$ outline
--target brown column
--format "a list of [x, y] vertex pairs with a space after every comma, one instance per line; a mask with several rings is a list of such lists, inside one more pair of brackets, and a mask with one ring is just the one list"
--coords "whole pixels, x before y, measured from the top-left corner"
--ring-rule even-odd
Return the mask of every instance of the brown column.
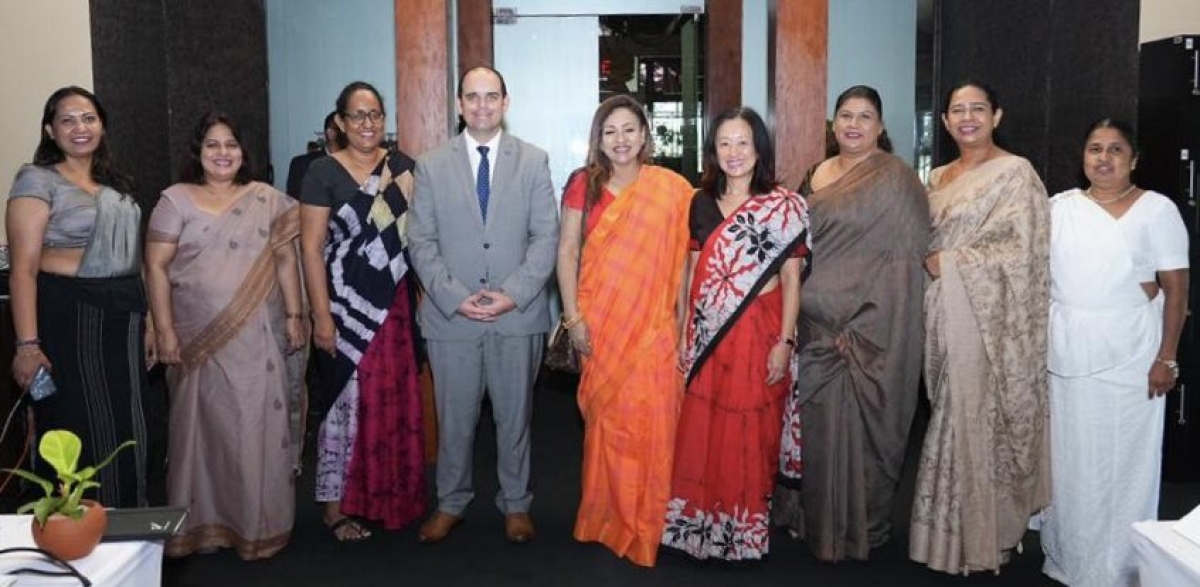
[[480, 66], [493, 66], [492, 0], [457, 0], [458, 52], [458, 64], [456, 76], [470, 68]]
[[705, 77], [704, 98], [706, 114], [708, 119], [730, 108], [741, 105], [742, 63], [742, 32], [743, 0], [708, 0], [706, 7], [706, 17]]
[[828, 0], [771, 0], [769, 16], [768, 76], [775, 81], [769, 87], [776, 142], [776, 158], [777, 176], [789, 188], [797, 188], [807, 168], [823, 159], [825, 138], [827, 67]]
[[447, 140], [453, 119], [449, 114], [448, 88], [451, 84], [448, 51], [449, 43], [448, 0], [395, 0], [396, 78], [396, 122], [398, 147], [404, 152], [415, 157]]
[[[449, 44], [448, 0], [395, 0], [395, 51], [398, 146], [404, 153], [416, 157], [444, 142], [449, 136], [453, 122], [447, 88], [452, 84], [448, 50]], [[433, 393], [434, 385], [427, 365], [423, 365], [421, 377], [422, 398], [425, 433], [425, 456], [432, 463], [437, 456], [437, 421]]]

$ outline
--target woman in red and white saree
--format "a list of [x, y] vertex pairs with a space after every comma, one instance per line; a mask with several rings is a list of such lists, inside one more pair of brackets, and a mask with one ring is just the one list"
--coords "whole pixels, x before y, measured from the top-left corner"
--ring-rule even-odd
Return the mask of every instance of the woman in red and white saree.
[[794, 376], [795, 327], [799, 312], [801, 271], [808, 253], [807, 210], [802, 198], [775, 183], [771, 139], [759, 115], [746, 107], [720, 114], [705, 142], [705, 173], [691, 206], [690, 319], [680, 362], [689, 377], [677, 431], [671, 492], [662, 542], [698, 558], [759, 559], [768, 553], [769, 502], [779, 461], [784, 404]]

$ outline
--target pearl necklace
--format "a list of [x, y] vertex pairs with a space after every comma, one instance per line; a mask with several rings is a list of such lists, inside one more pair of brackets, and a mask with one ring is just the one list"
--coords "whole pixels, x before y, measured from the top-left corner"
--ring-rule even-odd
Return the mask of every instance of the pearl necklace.
[[1129, 187], [1117, 196], [1105, 199], [1099, 199], [1092, 194], [1092, 188], [1090, 187], [1085, 191], [1085, 195], [1094, 202], [1101, 205], [1107, 205], [1122, 200], [1136, 189], [1136, 185], [1131, 183]]

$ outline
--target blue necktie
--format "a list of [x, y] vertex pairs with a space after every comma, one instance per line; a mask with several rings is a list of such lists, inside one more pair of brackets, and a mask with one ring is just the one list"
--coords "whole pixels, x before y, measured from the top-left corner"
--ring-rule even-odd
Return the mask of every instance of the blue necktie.
[[490, 193], [490, 166], [488, 158], [489, 147], [485, 146], [478, 146], [477, 149], [481, 155], [481, 159], [477, 170], [476, 189], [478, 199], [482, 218], [486, 223], [487, 210]]

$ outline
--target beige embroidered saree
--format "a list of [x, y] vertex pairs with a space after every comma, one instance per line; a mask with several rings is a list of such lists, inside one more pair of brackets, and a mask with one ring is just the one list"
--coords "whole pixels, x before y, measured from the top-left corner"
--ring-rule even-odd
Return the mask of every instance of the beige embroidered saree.
[[1049, 271], [1049, 217], [1046, 191], [1030, 164], [1021, 157], [1003, 156], [964, 173], [948, 185], [939, 185], [940, 169], [934, 171], [930, 203], [934, 231], [930, 251], [940, 251], [941, 277], [930, 284], [925, 296], [925, 376], [932, 412], [920, 460], [910, 531], [910, 557], [936, 570], [954, 573], [999, 569], [1023, 535], [1030, 515], [1049, 503], [1048, 394], [1046, 368]]

